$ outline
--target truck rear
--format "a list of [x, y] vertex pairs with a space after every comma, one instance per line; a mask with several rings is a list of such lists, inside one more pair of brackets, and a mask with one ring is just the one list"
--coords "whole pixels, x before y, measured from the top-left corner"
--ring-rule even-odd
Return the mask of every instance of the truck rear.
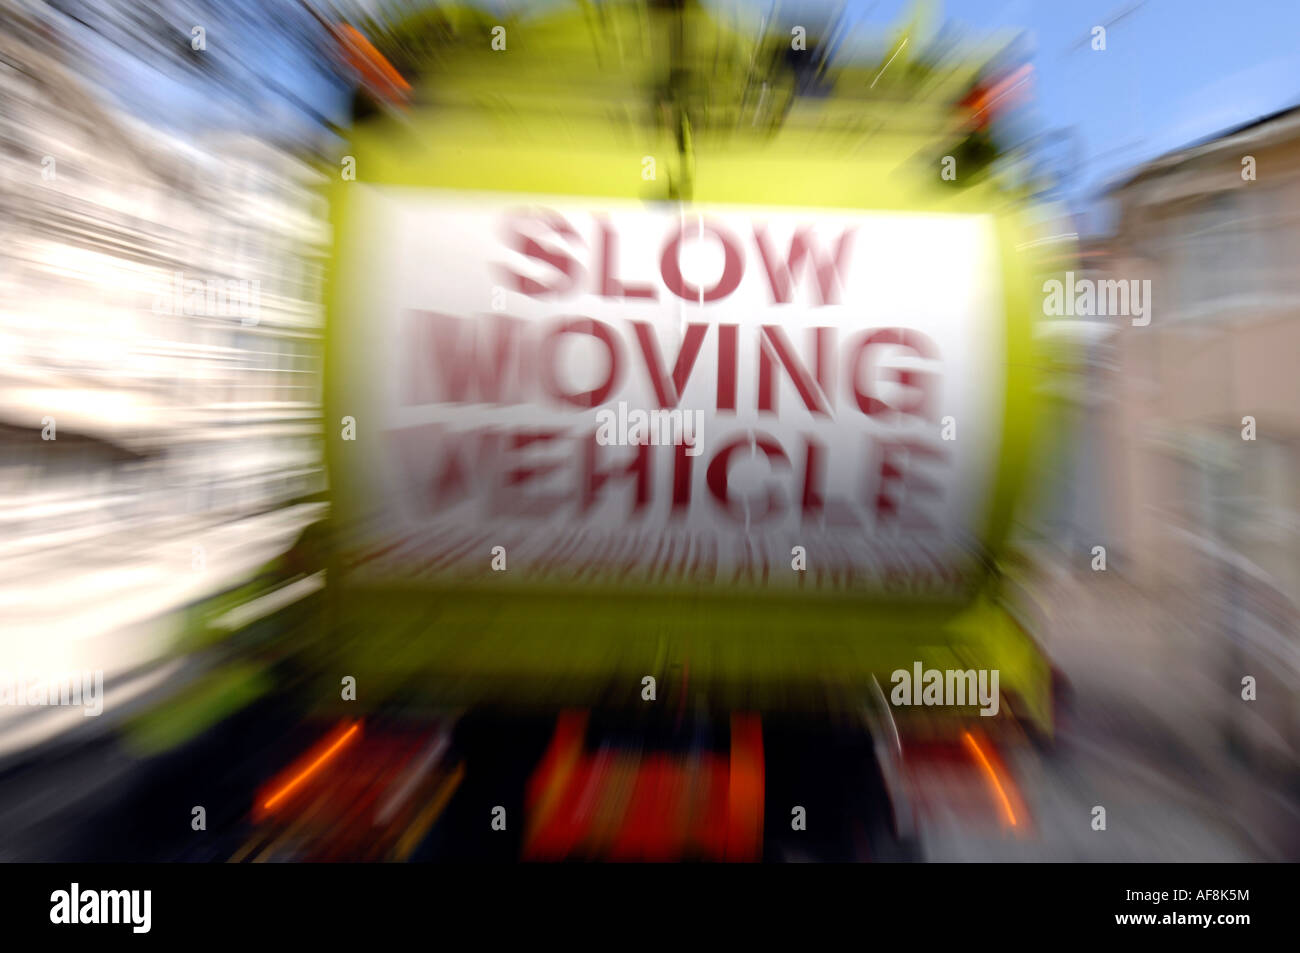
[[[1031, 823], [1001, 751], [1054, 731], [1051, 663], [1003, 604], [998, 567], [1029, 471], [1036, 381], [1034, 232], [1025, 200], [989, 166], [989, 90], [1016, 73], [981, 56], [928, 60], [905, 28], [879, 58], [830, 63], [831, 38], [747, 33], [690, 4], [610, 4], [499, 24], [445, 11], [410, 28], [421, 44], [391, 42], [415, 93], [355, 128], [331, 199], [336, 245], [328, 299], [325, 419], [332, 508], [320, 696], [353, 678], [354, 694], [327, 707], [341, 715], [434, 709], [460, 717], [467, 778], [486, 777], [532, 724], [543, 723], [513, 795], [525, 817], [510, 848], [526, 858], [914, 857], [927, 769], [960, 761], [981, 783], [991, 824], [1013, 831]], [[460, 799], [473, 825], [507, 795], [490, 785]]]

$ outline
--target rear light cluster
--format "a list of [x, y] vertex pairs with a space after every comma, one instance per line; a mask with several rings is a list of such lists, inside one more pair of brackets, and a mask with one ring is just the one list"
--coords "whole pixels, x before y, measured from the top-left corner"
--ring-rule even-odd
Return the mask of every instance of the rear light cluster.
[[753, 861], [761, 858], [764, 815], [764, 762], [761, 724], [756, 714], [732, 714], [730, 753], [695, 751], [678, 754], [611, 748], [589, 751], [585, 745], [587, 713], [574, 710], [560, 715], [552, 741], [528, 784], [526, 795], [527, 824], [522, 855], [528, 860], [598, 859], [620, 861], [670, 861], [683, 859]]

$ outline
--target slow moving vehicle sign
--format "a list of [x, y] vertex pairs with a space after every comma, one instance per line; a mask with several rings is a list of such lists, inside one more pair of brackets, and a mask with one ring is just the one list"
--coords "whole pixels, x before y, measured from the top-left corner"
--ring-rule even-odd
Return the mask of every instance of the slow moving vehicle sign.
[[[993, 151], [959, 106], [988, 59], [925, 59], [914, 42], [876, 63], [848, 61], [813, 82], [790, 65], [782, 38], [729, 29], [698, 5], [610, 5], [599, 22], [565, 9], [511, 29], [507, 49], [493, 50], [484, 24], [413, 29], [409, 50], [431, 44], [408, 102], [350, 129], [342, 175], [329, 190], [335, 241], [327, 286], [325, 430], [333, 523], [328, 571], [331, 659], [376, 701], [395, 694], [467, 705], [637, 705], [644, 678], [671, 678], [736, 711], [823, 705], [829, 683], [859, 699], [898, 669], [980, 666], [1001, 671], [1002, 711], [1051, 729], [1047, 659], [997, 601], [997, 566], [1029, 468], [1040, 360], [1034, 350], [1034, 238], [1023, 195], [980, 166]], [[950, 153], [960, 167], [955, 181], [941, 176]]]
[[1003, 410], [1004, 303], [992, 216], [708, 205], [689, 208], [567, 196], [476, 194], [377, 186], [356, 188], [350, 218], [355, 235], [385, 235], [384, 254], [353, 248], [347, 308], [359, 315], [337, 340], [336, 374], [353, 387], [343, 402], [370, 428], [366, 452], [340, 457], [360, 532], [350, 557], [360, 580], [428, 579], [497, 585], [488, 553], [502, 546], [507, 580], [808, 587], [942, 598], [968, 589], [992, 495]]

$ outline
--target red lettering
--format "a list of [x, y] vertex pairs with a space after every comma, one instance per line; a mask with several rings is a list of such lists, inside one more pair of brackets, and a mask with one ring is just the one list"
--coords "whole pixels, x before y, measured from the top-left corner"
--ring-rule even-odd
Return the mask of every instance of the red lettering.
[[[518, 516], [547, 516], [567, 502], [566, 497], [558, 493], [531, 495], [521, 492], [505, 495], [504, 489], [516, 490], [521, 486], [557, 472], [569, 462], [567, 447], [564, 454], [558, 458], [511, 467], [505, 470], [501, 486], [503, 491], [496, 500], [498, 512]], [[564, 430], [554, 429], [514, 431], [505, 438], [503, 461], [508, 463], [509, 455], [520, 455], [537, 445], [549, 445], [569, 435]]]
[[718, 412], [735, 412], [737, 396], [738, 326], [726, 324], [718, 326], [718, 352], [716, 406]]
[[863, 363], [872, 348], [884, 345], [900, 346], [923, 358], [932, 359], [937, 358], [937, 350], [928, 337], [917, 331], [900, 328], [884, 328], [866, 335], [850, 359], [849, 372], [855, 398], [860, 409], [870, 417], [894, 413], [932, 419], [932, 389], [937, 383], [937, 376], [932, 372], [900, 368], [891, 368], [895, 381], [913, 391], [912, 399], [896, 409], [876, 397], [872, 391], [863, 389]]
[[[520, 320], [498, 315], [461, 319], [431, 311], [415, 310], [407, 312], [407, 339], [412, 343], [406, 348], [402, 386], [403, 400], [407, 406], [441, 402], [471, 402], [518, 403], [519, 370], [518, 366]], [[516, 386], [508, 391], [504, 388], [507, 379]], [[442, 387], [435, 387], [435, 379]]]
[[445, 424], [426, 424], [387, 432], [387, 440], [401, 463], [400, 471], [408, 481], [408, 493], [432, 514], [443, 510], [469, 497], [473, 486], [472, 474], [492, 466], [489, 456], [491, 447], [481, 430], [453, 431]]
[[722, 447], [712, 460], [706, 472], [706, 479], [710, 493], [732, 519], [742, 523], [758, 523], [782, 511], [784, 499], [774, 487], [768, 485], [764, 509], [759, 513], [748, 512], [750, 500], [732, 500], [729, 490], [729, 468], [732, 455], [738, 450], [744, 448], [762, 451], [770, 463], [779, 462], [789, 465], [789, 459], [781, 446], [774, 438], [764, 435], [749, 435], [735, 439]]
[[654, 387], [659, 408], [672, 408], [677, 406], [700, 350], [707, 331], [707, 325], [693, 322], [688, 326], [675, 362], [671, 379], [667, 378], [664, 372], [662, 359], [652, 326], [646, 322], [632, 322], [648, 374]]
[[597, 470], [596, 458], [601, 448], [596, 439], [596, 432], [592, 431], [585, 443], [583, 460], [582, 489], [580, 508], [584, 513], [590, 510], [596, 503], [598, 495], [607, 482], [613, 479], [635, 479], [635, 494], [632, 512], [636, 513], [648, 505], [650, 497], [650, 444], [636, 445], [634, 458], [622, 468]]
[[[563, 279], [547, 284], [517, 273], [507, 266], [498, 266], [498, 270], [504, 273], [507, 286], [520, 293], [535, 297], [565, 294], [577, 286], [583, 270], [576, 259], [560, 248], [544, 245], [522, 231], [523, 221], [508, 228], [507, 244], [521, 255], [549, 265], [556, 270]], [[543, 225], [556, 234], [572, 240], [582, 241], [577, 232], [565, 218], [554, 212], [544, 211], [526, 220]]]
[[[923, 475], [912, 466], [914, 458], [942, 459], [946, 454], [943, 450], [915, 441], [882, 442], [879, 451], [879, 479], [874, 508], [878, 526], [890, 523], [910, 529], [934, 530], [938, 526], [916, 507], [917, 497], [924, 495], [937, 497], [942, 488], [941, 484]], [[901, 506], [905, 503], [909, 504], [908, 513], [903, 515]]]
[[[783, 331], [777, 325], [763, 325], [761, 331], [759, 354], [758, 412], [776, 412], [776, 392], [773, 353], [785, 368], [807, 408], [815, 414], [830, 416], [830, 410], [823, 380], [814, 381], [807, 370], [794, 354], [791, 346]], [[814, 331], [814, 344], [817, 355], [817, 368], [824, 373], [828, 362], [821, 360], [824, 333], [831, 329], [819, 328]]]
[[801, 270], [806, 260], [811, 260], [816, 277], [820, 305], [837, 303], [836, 287], [840, 282], [839, 275], [843, 268], [853, 229], [844, 230], [837, 242], [833, 259], [823, 253], [813, 241], [810, 228], [799, 228], [793, 236], [790, 251], [784, 264], [778, 261], [769, 247], [765, 228], [755, 226], [755, 239], [770, 285], [773, 303], [783, 304], [790, 302], [795, 273]]
[[705, 291], [687, 283], [680, 270], [680, 248], [683, 238], [687, 236], [687, 226], [682, 224], [663, 250], [660, 263], [661, 274], [665, 284], [673, 294], [685, 300], [706, 303], [725, 298], [736, 290], [743, 275], [743, 260], [738, 243], [727, 233], [717, 226], [701, 221], [697, 228], [698, 234], [709, 233], [721, 243], [724, 251], [724, 266], [722, 275], [712, 289]]
[[691, 480], [693, 468], [693, 458], [685, 454], [688, 448], [683, 444], [678, 444], [674, 447], [672, 513], [678, 515], [683, 514], [689, 507], [691, 500]]
[[[564, 321], [554, 328], [542, 341], [542, 372], [544, 376], [544, 387], [550, 396], [578, 407], [589, 408], [604, 403], [617, 385], [621, 377], [621, 358], [616, 335], [610, 327], [602, 322], [584, 318], [573, 318]], [[565, 334], [582, 334], [591, 336], [600, 342], [606, 350], [608, 371], [604, 382], [592, 390], [580, 392], [567, 392], [560, 380], [558, 361], [560, 342]]]

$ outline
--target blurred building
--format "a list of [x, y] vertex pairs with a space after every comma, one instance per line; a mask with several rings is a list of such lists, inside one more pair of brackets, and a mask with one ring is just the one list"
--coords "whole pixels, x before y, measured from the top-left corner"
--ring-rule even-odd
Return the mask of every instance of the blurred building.
[[[1292, 109], [1151, 161], [1110, 190], [1119, 214], [1107, 269], [1112, 277], [1152, 280], [1151, 324], [1143, 328], [1115, 318], [1114, 367], [1104, 385], [1113, 397], [1102, 420], [1110, 461], [1104, 487], [1116, 515], [1110, 530], [1115, 564], [1130, 581], [1186, 607], [1188, 614], [1226, 646], [1221, 674], [1230, 693], [1244, 674], [1261, 676], [1260, 699], [1274, 705], [1255, 709], [1267, 719], [1253, 737], [1268, 737], [1294, 756], [1300, 727], [1300, 629], [1296, 595], [1300, 592], [1300, 448], [1300, 268], [1300, 109]], [[1242, 437], [1253, 420], [1254, 440]]]
[[[1105, 433], [1108, 409], [1117, 397], [1108, 384], [1115, 370], [1114, 357], [1117, 326], [1113, 317], [1092, 315], [1079, 315], [1042, 320], [1036, 330], [1044, 366], [1036, 396], [1044, 417], [1033, 485], [1037, 487], [1033, 533], [1071, 561], [1079, 551], [1087, 552], [1100, 539], [1110, 537], [1116, 521], [1107, 488], [1109, 455], [1113, 452]], [[1082, 280], [1102, 280], [1112, 272], [1112, 242], [1106, 237], [1078, 240], [1079, 221], [1064, 216], [1046, 231], [1056, 233], [1059, 239], [1043, 257], [1047, 274], [1073, 273]]]
[[12, 8], [0, 34], [0, 242], [0, 480], [0, 558], [149, 526], [162, 532], [262, 511], [323, 488], [319, 446], [320, 277], [328, 240], [323, 204], [313, 191], [321, 176], [288, 145], [215, 130], [200, 141], [186, 141], [92, 95], [51, 25]]

